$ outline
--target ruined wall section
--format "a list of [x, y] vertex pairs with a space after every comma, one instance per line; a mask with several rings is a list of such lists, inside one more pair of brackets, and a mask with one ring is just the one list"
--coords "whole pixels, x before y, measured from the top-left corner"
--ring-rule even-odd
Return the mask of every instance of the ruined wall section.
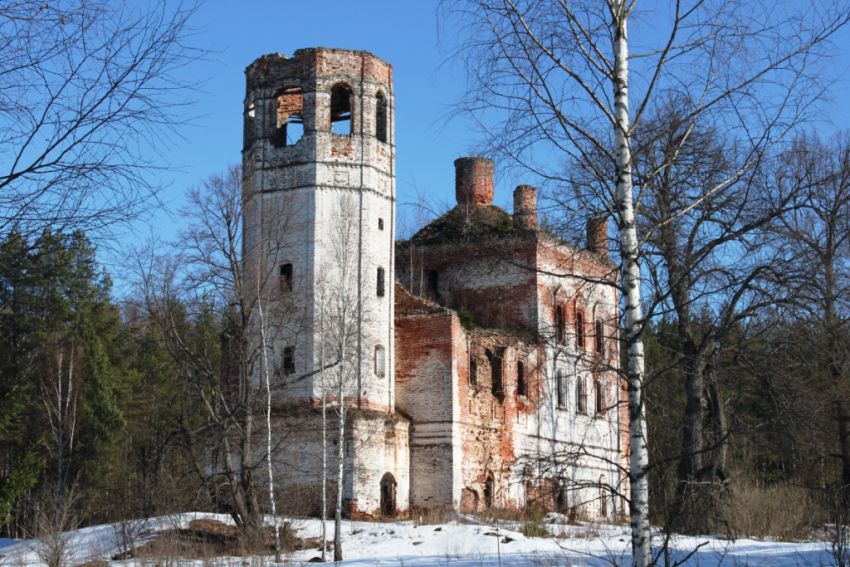
[[[395, 516], [406, 517], [409, 511], [409, 447], [410, 421], [400, 416], [388, 416], [383, 413], [353, 409], [349, 412], [346, 424], [344, 467], [346, 471], [343, 488], [343, 503], [346, 514], [354, 518], [381, 517], [381, 481], [388, 473], [395, 482]], [[273, 462], [276, 470], [275, 485], [279, 500], [279, 510], [284, 514], [316, 515], [320, 513], [322, 470], [322, 426], [320, 410], [300, 406], [287, 408], [275, 418], [275, 437], [281, 441], [273, 451]], [[329, 488], [329, 511], [333, 511], [337, 476], [338, 420], [335, 412], [329, 410], [327, 425], [327, 469]], [[265, 480], [263, 476], [257, 480], [262, 484]]]
[[399, 286], [395, 328], [397, 349], [396, 367], [397, 411], [411, 419], [413, 425], [410, 442], [410, 462], [411, 506], [422, 508], [456, 507], [459, 499], [460, 447], [458, 440], [458, 355], [464, 344], [458, 342], [460, 326], [457, 315], [428, 301], [415, 298]]
[[[624, 502], [613, 502], [598, 485], [607, 483], [623, 492], [628, 481], [614, 463], [625, 464], [628, 440], [624, 410], [625, 398], [618, 371], [619, 361], [617, 273], [616, 266], [598, 254], [564, 245], [554, 240], [542, 239], [538, 249], [540, 273], [538, 280], [540, 334], [546, 362], [542, 367], [548, 399], [542, 400], [539, 409], [540, 442], [538, 446], [541, 461], [557, 453], [575, 456], [558, 464], [561, 476], [567, 479], [566, 505], [588, 515], [598, 516], [604, 510], [608, 516], [624, 511]], [[562, 396], [558, 399], [560, 371]], [[603, 505], [602, 498], [609, 500]]]
[[522, 479], [528, 463], [523, 459], [527, 442], [534, 439], [537, 425], [536, 408], [540, 398], [541, 376], [539, 369], [539, 354], [536, 347], [511, 334], [496, 331], [474, 330], [462, 332], [461, 342], [467, 348], [459, 349], [459, 397], [462, 461], [461, 510], [469, 512], [480, 511], [488, 507], [523, 507], [526, 502]]
[[521, 329], [534, 333], [537, 326], [536, 274], [533, 268], [535, 259], [535, 242], [533, 236], [526, 235], [471, 243], [448, 242], [444, 243], [421, 244], [411, 241], [398, 248], [396, 258], [397, 275], [402, 283], [412, 294], [429, 298], [464, 315], [469, 314], [479, 326], [490, 328]]

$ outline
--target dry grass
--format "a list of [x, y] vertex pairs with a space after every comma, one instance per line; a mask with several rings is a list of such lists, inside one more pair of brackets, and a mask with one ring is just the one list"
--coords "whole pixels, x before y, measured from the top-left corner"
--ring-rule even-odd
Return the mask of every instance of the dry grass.
[[426, 525], [445, 524], [458, 519], [457, 513], [450, 507], [436, 507], [432, 508], [427, 508], [412, 510], [409, 517], [414, 521], [416, 525]]
[[[187, 529], [172, 529], [164, 532], [155, 539], [142, 544], [128, 553], [117, 556], [113, 559], [137, 558], [144, 564], [151, 561], [155, 564], [169, 565], [178, 559], [200, 560], [214, 565], [217, 558], [238, 556], [255, 561], [265, 561], [262, 557], [274, 555], [274, 540], [272, 528], [267, 528], [246, 538], [236, 527], [216, 520], [202, 519], [191, 521]], [[281, 543], [285, 552], [289, 552], [317, 547], [319, 543], [316, 538], [300, 539], [291, 531], [286, 533]]]
[[787, 484], [778, 484], [766, 487], [761, 487], [751, 483], [737, 482], [732, 485], [720, 504], [720, 515], [734, 536], [746, 536], [760, 538], [770, 537], [785, 540], [798, 540], [810, 537], [816, 526], [824, 524], [820, 506], [809, 490]]

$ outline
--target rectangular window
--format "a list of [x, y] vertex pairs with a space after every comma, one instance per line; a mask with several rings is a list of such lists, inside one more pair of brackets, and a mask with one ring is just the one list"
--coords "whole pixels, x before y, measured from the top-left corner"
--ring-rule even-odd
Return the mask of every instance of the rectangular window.
[[290, 263], [280, 265], [279, 286], [279, 291], [282, 293], [288, 293], [292, 291], [293, 287], [293, 265]]
[[595, 349], [597, 353], [601, 354], [604, 350], [604, 332], [603, 325], [601, 321], [597, 320], [595, 323]]
[[294, 348], [293, 346], [288, 346], [284, 348], [283, 361], [283, 368], [282, 368], [284, 376], [292, 375], [295, 371]]
[[477, 361], [475, 357], [474, 353], [470, 352], [469, 371], [469, 384], [474, 387], [477, 383]]
[[376, 288], [378, 297], [384, 297], [385, 293], [385, 273], [384, 268], [380, 267], [377, 270], [377, 277]]
[[383, 218], [379, 218], [378, 221], [378, 226], [379, 230], [383, 231], [384, 229], [384, 222]]

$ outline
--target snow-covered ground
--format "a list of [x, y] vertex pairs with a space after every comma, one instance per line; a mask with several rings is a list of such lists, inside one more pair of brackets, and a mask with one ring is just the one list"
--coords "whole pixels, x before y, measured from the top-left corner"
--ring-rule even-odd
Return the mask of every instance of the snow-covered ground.
[[[482, 567], [530, 565], [544, 567], [566, 566], [629, 565], [628, 532], [624, 526], [583, 524], [579, 525], [545, 524], [553, 537], [526, 537], [518, 531], [520, 525], [506, 523], [499, 526], [475, 523], [470, 522], [418, 525], [411, 521], [387, 523], [371, 522], [344, 522], [343, 547], [346, 559], [342, 564], [348, 567], [367, 567], [401, 565], [408, 567], [435, 567], [439, 566]], [[677, 538], [671, 542], [671, 552], [678, 561], [692, 554], [686, 565], [709, 567], [721, 565], [757, 567], [782, 567], [823, 566], [833, 564], [828, 543], [818, 542], [790, 543], [769, 542], [739, 539], [735, 541], [690, 536]], [[68, 534], [69, 566], [93, 560], [107, 560], [121, 551], [127, 529], [132, 528], [135, 544], [154, 538], [158, 532], [185, 526], [193, 519], [208, 518], [230, 523], [228, 516], [208, 514], [184, 514], [128, 524], [88, 527]], [[0, 565], [29, 566], [42, 565], [34, 540], [14, 541], [0, 539]], [[271, 557], [259, 558], [220, 558], [203, 561], [170, 561], [167, 565], [230, 566], [259, 566], [272, 564]], [[319, 520], [294, 520], [293, 527], [301, 538], [319, 537], [320, 531]], [[310, 559], [319, 555], [318, 548], [299, 552], [287, 558], [296, 565], [304, 564]], [[148, 561], [111, 561], [110, 565], [155, 565], [159, 562]], [[332, 523], [328, 524], [328, 536], [332, 537]]]

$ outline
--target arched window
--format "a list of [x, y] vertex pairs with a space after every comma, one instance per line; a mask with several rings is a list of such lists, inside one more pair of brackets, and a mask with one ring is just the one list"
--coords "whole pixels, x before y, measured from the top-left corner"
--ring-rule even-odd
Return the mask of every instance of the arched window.
[[522, 396], [527, 396], [527, 388], [525, 374], [525, 369], [523, 361], [517, 361], [517, 395]]
[[376, 288], [377, 296], [382, 298], [385, 294], [385, 271], [383, 267], [377, 267], [376, 284]]
[[331, 91], [330, 110], [331, 131], [335, 134], [350, 135], [353, 130], [352, 112], [353, 102], [352, 90], [347, 84], [340, 83], [333, 86]]
[[386, 363], [385, 348], [381, 345], [376, 345], [374, 351], [374, 369], [375, 375], [381, 378], [385, 377], [386, 369]]
[[558, 344], [564, 344], [565, 342], [566, 329], [564, 307], [560, 305], [556, 307], [556, 339]]
[[556, 377], [557, 383], [556, 382], [557, 404], [560, 407], [565, 407], [565, 398], [564, 377], [562, 369], [557, 369], [556, 373]]
[[576, 346], [580, 349], [583, 349], [585, 345], [584, 326], [583, 314], [581, 310], [576, 310], [575, 323]]
[[604, 414], [605, 410], [605, 400], [604, 389], [601, 382], [599, 380], [595, 380], [594, 382], [596, 405], [595, 412], [598, 416]]
[[395, 478], [391, 473], [387, 472], [382, 478], [380, 482], [380, 504], [381, 514], [386, 517], [394, 517], [396, 513], [396, 490], [397, 484]]
[[288, 346], [284, 348], [283, 359], [283, 365], [282, 370], [285, 377], [295, 372], [294, 346]]
[[381, 142], [385, 143], [388, 141], [387, 108], [387, 99], [380, 90], [376, 95], [375, 108], [375, 118], [376, 138]]
[[595, 322], [595, 349], [596, 353], [601, 354], [604, 352], [604, 330], [602, 322], [603, 321], [597, 320]]
[[293, 287], [293, 266], [291, 263], [288, 263], [280, 265], [279, 284], [279, 291], [282, 293], [288, 293], [292, 291]]
[[583, 414], [587, 414], [587, 398], [584, 379], [580, 377], [577, 377], [576, 382], [576, 408], [577, 413]]
[[272, 144], [277, 147], [282, 147], [296, 144], [302, 137], [304, 132], [303, 125], [303, 90], [299, 87], [286, 87], [281, 90], [277, 96], [277, 104], [275, 128], [271, 138]]
[[255, 130], [256, 106], [254, 101], [253, 94], [249, 94], [246, 105], [243, 136], [243, 148], [247, 148], [254, 140]]
[[607, 517], [608, 513], [608, 492], [606, 484], [606, 479], [605, 475], [601, 475], [599, 479], [600, 516]]
[[503, 352], [501, 349], [496, 352], [488, 350], [486, 353], [491, 369], [491, 390], [494, 395], [498, 397], [503, 396], [502, 373]]

